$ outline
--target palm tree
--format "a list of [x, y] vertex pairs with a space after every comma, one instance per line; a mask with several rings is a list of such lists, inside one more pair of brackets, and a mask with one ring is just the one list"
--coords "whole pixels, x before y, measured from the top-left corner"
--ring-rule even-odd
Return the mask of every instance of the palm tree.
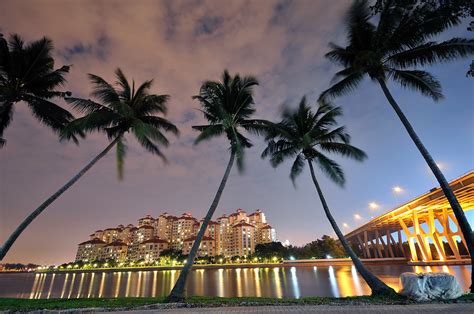
[[67, 190], [115, 146], [119, 179], [123, 179], [123, 165], [126, 149], [124, 134], [131, 132], [141, 145], [149, 152], [159, 156], [166, 161], [165, 157], [158, 146], [168, 146], [169, 142], [163, 131], [178, 135], [178, 130], [174, 124], [162, 117], [155, 114], [166, 114], [168, 95], [158, 95], [148, 93], [152, 85], [152, 80], [146, 81], [135, 89], [135, 82], [131, 86], [121, 70], [117, 69], [115, 73], [117, 78], [116, 86], [111, 85], [102, 78], [89, 73], [89, 78], [94, 87], [92, 94], [99, 102], [77, 98], [65, 98], [78, 111], [87, 114], [73, 121], [63, 130], [62, 137], [67, 139], [83, 132], [88, 133], [96, 131], [106, 133], [110, 141], [107, 147], [94, 158], [61, 188], [46, 200], [27, 217], [15, 230], [0, 249], [0, 261], [4, 257], [14, 242], [30, 223], [54, 201]]
[[199, 95], [192, 98], [199, 101], [202, 107], [202, 112], [209, 123], [208, 125], [193, 126], [193, 129], [201, 132], [195, 140], [195, 144], [218, 136], [225, 135], [229, 141], [230, 158], [223, 177], [213, 201], [205, 217], [188, 256], [187, 261], [182, 270], [179, 277], [168, 298], [168, 302], [179, 302], [184, 299], [185, 283], [192, 266], [205, 231], [217, 207], [235, 160], [236, 160], [239, 171], [243, 171], [244, 161], [244, 150], [253, 146], [250, 140], [241, 133], [240, 128], [255, 134], [261, 134], [266, 128], [267, 120], [250, 119], [256, 110], [254, 104], [253, 89], [258, 83], [254, 77], [249, 76], [241, 77], [237, 74], [232, 77], [225, 69], [221, 82], [207, 81], [201, 86]]
[[357, 270], [371, 288], [373, 295], [396, 295], [395, 291], [380, 280], [365, 267], [354, 252], [342, 233], [330, 211], [314, 171], [313, 163], [317, 164], [322, 172], [339, 185], [344, 185], [345, 181], [344, 173], [340, 165], [325, 155], [331, 153], [361, 161], [365, 159], [366, 155], [362, 150], [350, 145], [350, 137], [343, 126], [337, 126], [336, 118], [342, 114], [340, 107], [335, 107], [325, 102], [318, 102], [316, 112], [313, 113], [303, 97], [296, 110], [285, 109], [282, 115], [282, 121], [270, 128], [267, 137], [268, 145], [262, 154], [262, 158], [269, 157], [273, 167], [277, 167], [288, 159], [294, 159], [290, 174], [290, 177], [294, 184], [297, 176], [302, 173], [306, 161], [310, 169], [312, 179], [326, 215], [340, 242], [352, 260]]
[[[366, 75], [373, 81], [378, 83], [392, 108], [395, 112], [436, 178], [454, 213], [466, 242], [471, 258], [471, 262], [474, 266], [474, 235], [463, 210], [444, 176], [390, 92], [386, 83], [389, 78], [403, 87], [418, 91], [436, 101], [442, 99], [441, 84], [437, 79], [427, 71], [414, 69], [410, 67], [432, 65], [442, 62], [452, 61], [469, 55], [474, 54], [474, 39], [453, 38], [440, 43], [428, 40], [451, 26], [459, 24], [460, 20], [458, 16], [450, 14], [442, 9], [429, 9], [424, 5], [414, 10], [404, 10], [389, 0], [384, 2], [380, 14], [377, 25], [371, 23], [371, 16], [367, 0], [358, 0], [353, 3], [348, 12], [346, 22], [348, 41], [348, 46], [342, 47], [330, 43], [331, 51], [326, 54], [327, 59], [344, 67], [344, 69], [336, 73], [334, 79], [338, 81], [321, 94], [321, 99], [327, 99], [346, 94], [354, 90]], [[471, 282], [474, 282], [474, 273], [471, 271]], [[470, 290], [474, 293], [474, 284], [471, 284]]]
[[2, 135], [11, 122], [13, 117], [14, 105], [19, 102], [25, 102], [30, 108], [33, 114], [39, 121], [58, 133], [62, 130], [64, 126], [74, 118], [68, 111], [49, 101], [55, 97], [62, 97], [70, 94], [56, 89], [66, 83], [64, 76], [69, 70], [69, 66], [63, 66], [58, 69], [54, 69], [54, 60], [52, 56], [53, 45], [51, 40], [45, 37], [39, 40], [26, 44], [18, 34], [11, 35], [8, 41], [0, 33], [0, 148], [7, 144]]

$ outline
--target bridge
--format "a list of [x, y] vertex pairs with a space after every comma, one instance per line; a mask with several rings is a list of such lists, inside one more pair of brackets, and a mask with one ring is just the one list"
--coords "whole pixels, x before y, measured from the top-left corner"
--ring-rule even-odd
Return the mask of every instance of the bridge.
[[[344, 237], [361, 251], [365, 259], [393, 259], [404, 258], [411, 264], [466, 263], [469, 257], [465, 240], [458, 226], [457, 221], [451, 208], [441, 189], [437, 187], [422, 195], [373, 219], [349, 233]], [[449, 183], [461, 206], [465, 212], [474, 209], [474, 170], [454, 180]]]

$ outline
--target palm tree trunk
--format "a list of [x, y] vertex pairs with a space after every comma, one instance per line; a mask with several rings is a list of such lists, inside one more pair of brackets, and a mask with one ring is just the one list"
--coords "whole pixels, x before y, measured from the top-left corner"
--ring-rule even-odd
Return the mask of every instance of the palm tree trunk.
[[[390, 104], [398, 116], [405, 128], [436, 178], [452, 209], [457, 220], [460, 229], [466, 242], [471, 259], [471, 266], [474, 266], [474, 236], [470, 225], [465, 215], [463, 210], [444, 176], [428, 151], [423, 144], [408, 120], [394, 99], [385, 83], [383, 79], [377, 79], [384, 93]], [[474, 273], [471, 269], [471, 282], [470, 291], [474, 293]]]
[[112, 147], [116, 144], [120, 137], [117, 137], [99, 154], [93, 159], [83, 168], [76, 175], [57, 191], [51, 196], [47, 199], [27, 217], [23, 221], [9, 237], [0, 249], [0, 261], [3, 259], [15, 241], [34, 219], [40, 214], [53, 202], [61, 195], [67, 190], [77, 181], [96, 163], [108, 153]]
[[316, 178], [311, 160], [308, 159], [308, 163], [310, 168], [312, 179], [315, 186], [324, 209], [326, 215], [329, 221], [339, 240], [344, 248], [346, 252], [350, 257], [356, 269], [367, 283], [372, 291], [372, 295], [396, 296], [397, 294], [395, 291], [374, 275], [366, 268], [354, 252], [340, 230], [329, 209], [325, 199], [322, 191]]
[[231, 154], [226, 170], [213, 201], [205, 217], [188, 256], [186, 263], [181, 271], [180, 275], [172, 290], [167, 298], [167, 302], [182, 302], [184, 299], [184, 295], [186, 280], [189, 273], [192, 267], [195, 258], [198, 252], [199, 247], [202, 239], [209, 223], [217, 207], [229, 176], [232, 167], [234, 162], [235, 156], [235, 152], [236, 151], [232, 150]]

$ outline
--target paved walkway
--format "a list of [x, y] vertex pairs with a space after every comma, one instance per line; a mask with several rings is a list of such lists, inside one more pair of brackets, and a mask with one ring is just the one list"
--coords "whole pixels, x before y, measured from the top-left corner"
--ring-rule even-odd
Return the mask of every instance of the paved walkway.
[[369, 306], [363, 305], [347, 305], [339, 306], [317, 305], [278, 306], [249, 306], [229, 307], [207, 308], [187, 308], [165, 309], [126, 311], [116, 312], [120, 314], [161, 313], [293, 313], [349, 313], [353, 314], [376, 313], [408, 313], [412, 314], [417, 313], [467, 313], [471, 314], [474, 313], [474, 303], [464, 303], [460, 304], [428, 304], [406, 305], [373, 305]]

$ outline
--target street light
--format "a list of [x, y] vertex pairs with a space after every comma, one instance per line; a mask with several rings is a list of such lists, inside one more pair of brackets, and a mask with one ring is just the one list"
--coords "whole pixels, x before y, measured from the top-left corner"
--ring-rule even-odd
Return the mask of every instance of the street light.
[[376, 210], [380, 207], [379, 204], [378, 204], [375, 202], [370, 202], [369, 204], [369, 208], [373, 210]]
[[343, 223], [343, 227], [345, 228], [349, 228], [349, 225], [347, 223]]
[[361, 220], [362, 219], [361, 215], [357, 214], [355, 214], [354, 217], [356, 220]]
[[403, 192], [404, 190], [399, 186], [394, 186], [392, 190], [393, 190], [394, 193], [399, 194]]

